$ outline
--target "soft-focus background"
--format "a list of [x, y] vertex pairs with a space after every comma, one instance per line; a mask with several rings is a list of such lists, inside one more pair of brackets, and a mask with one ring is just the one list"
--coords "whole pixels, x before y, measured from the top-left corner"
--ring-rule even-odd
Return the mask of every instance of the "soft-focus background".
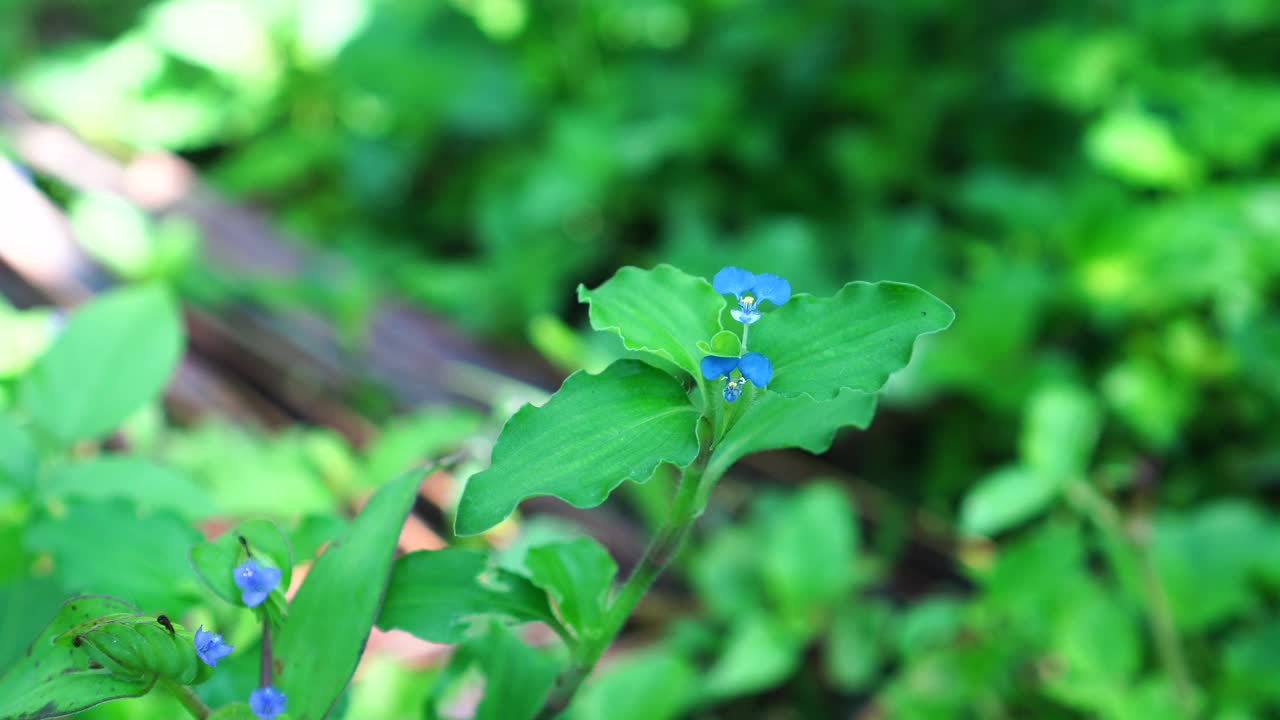
[[[1280, 8], [1268, 0], [1132, 0], [1128, 2], [644, 0], [11, 0], [0, 4], [0, 152], [21, 165], [69, 225], [42, 225], [12, 180], [0, 193], [0, 376], [13, 378], [43, 346], [49, 304], [69, 305], [112, 284], [162, 280], [187, 302], [191, 349], [167, 402], [130, 422], [118, 440], [171, 468], [208, 501], [193, 513], [207, 531], [242, 515], [274, 515], [313, 553], [361, 495], [411, 461], [464, 445], [481, 458], [507, 413], [578, 367], [599, 368], [617, 349], [586, 334], [574, 287], [599, 283], [621, 265], [668, 263], [707, 277], [726, 264], [786, 275], [798, 291], [827, 295], [851, 279], [913, 281], [956, 307], [954, 328], [921, 341], [912, 365], [893, 379], [870, 431], [846, 434], [823, 459], [773, 452], [728, 477], [681, 561], [644, 607], [577, 710], [579, 718], [1262, 718], [1280, 715], [1280, 493], [1280, 71]], [[82, 588], [203, 612], [181, 554], [189, 528], [107, 496], [49, 511], [8, 505], [0, 488], [0, 668], [15, 657], [55, 600]], [[633, 561], [664, 488], [661, 477], [585, 514], [538, 502], [491, 541], [501, 546], [583, 531], [598, 534], [624, 566]], [[348, 718], [415, 718], [443, 654], [378, 638], [345, 707]], [[183, 579], [136, 587], [99, 569], [100, 538], [131, 526]], [[448, 540], [450, 485], [418, 506], [425, 547]], [[103, 706], [85, 718], [169, 718], [174, 708], [153, 700]], [[451, 711], [466, 717], [469, 699], [463, 691]]]

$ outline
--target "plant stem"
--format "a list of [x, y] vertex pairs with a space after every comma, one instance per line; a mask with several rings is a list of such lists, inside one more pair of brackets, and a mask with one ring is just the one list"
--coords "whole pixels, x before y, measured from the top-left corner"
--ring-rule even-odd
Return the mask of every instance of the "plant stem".
[[1170, 679], [1182, 717], [1189, 719], [1196, 717], [1193, 684], [1165, 590], [1158, 573], [1149, 543], [1150, 531], [1145, 518], [1140, 519], [1142, 524], [1135, 532], [1128, 532], [1120, 510], [1086, 480], [1071, 485], [1071, 496], [1089, 519], [1101, 530], [1109, 547], [1108, 556], [1120, 581], [1131, 580], [1137, 575], [1137, 586], [1143, 601], [1158, 659]]
[[273, 655], [270, 631], [270, 621], [265, 612], [262, 614], [263, 620], [263, 627], [261, 645], [259, 687], [263, 688], [270, 687], [272, 683]]
[[158, 681], [164, 687], [181, 702], [185, 709], [197, 720], [206, 720], [211, 714], [210, 710], [195, 694], [190, 687], [163, 678]]
[[600, 631], [583, 638], [572, 661], [557, 680], [556, 687], [536, 716], [536, 720], [550, 720], [559, 716], [566, 708], [607, 647], [612, 643], [645, 593], [678, 552], [701, 511], [696, 502], [710, 453], [710, 439], [706, 438], [697, 457], [683, 472], [669, 516], [649, 545], [644, 555], [612, 600]]

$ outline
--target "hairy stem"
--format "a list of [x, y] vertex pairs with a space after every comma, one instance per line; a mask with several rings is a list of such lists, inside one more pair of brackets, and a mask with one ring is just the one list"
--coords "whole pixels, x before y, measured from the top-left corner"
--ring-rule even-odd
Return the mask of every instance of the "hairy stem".
[[536, 720], [550, 720], [559, 716], [566, 708], [607, 647], [611, 644], [651, 585], [675, 557], [700, 513], [697, 500], [710, 452], [710, 438], [704, 440], [697, 458], [683, 472], [669, 517], [652, 540], [644, 555], [610, 603], [601, 631], [582, 640], [569, 666], [561, 674], [552, 693], [536, 716]]
[[206, 720], [212, 712], [195, 694], [190, 687], [163, 678], [158, 681], [163, 687], [179, 700], [186, 710], [197, 720]]

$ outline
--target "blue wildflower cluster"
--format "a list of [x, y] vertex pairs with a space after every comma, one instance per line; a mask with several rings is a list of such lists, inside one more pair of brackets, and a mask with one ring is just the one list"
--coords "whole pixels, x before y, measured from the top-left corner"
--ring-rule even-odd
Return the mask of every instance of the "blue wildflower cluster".
[[[280, 569], [263, 565], [251, 557], [233, 569], [233, 576], [235, 583], [242, 593], [242, 599], [247, 607], [258, 607], [279, 584], [283, 575]], [[262, 720], [271, 720], [286, 711], [286, 694], [271, 686], [268, 677], [262, 680], [263, 686], [252, 691], [249, 700], [250, 708], [256, 717]], [[216, 667], [217, 661], [228, 656], [235, 647], [225, 643], [221, 634], [209, 632], [201, 625], [194, 635], [194, 644], [197, 657], [211, 667]]]
[[785, 304], [791, 297], [791, 284], [782, 277], [771, 274], [755, 274], [743, 269], [730, 266], [722, 269], [713, 278], [713, 288], [717, 293], [734, 295], [738, 305], [730, 310], [732, 317], [743, 324], [742, 341], [742, 354], [736, 357], [709, 355], [701, 360], [701, 372], [707, 380], [727, 379], [723, 394], [726, 402], [735, 402], [749, 384], [764, 388], [772, 379], [772, 365], [763, 354], [746, 351], [749, 327], [763, 317], [762, 304], [767, 302], [776, 307]]

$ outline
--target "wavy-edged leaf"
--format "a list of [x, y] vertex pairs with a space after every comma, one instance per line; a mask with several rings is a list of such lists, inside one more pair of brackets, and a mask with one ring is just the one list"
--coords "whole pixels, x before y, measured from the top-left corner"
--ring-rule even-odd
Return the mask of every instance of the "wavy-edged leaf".
[[823, 401], [835, 398], [842, 389], [873, 393], [880, 389], [892, 373], [908, 365], [916, 337], [948, 328], [956, 315], [948, 305], [915, 285], [892, 282], [849, 282], [832, 298], [798, 295], [751, 327], [749, 338], [750, 349], [768, 356], [775, 372], [768, 389], [789, 396], [803, 394]]
[[722, 329], [718, 318], [727, 301], [705, 279], [689, 275], [671, 265], [659, 265], [651, 270], [629, 267], [620, 268], [611, 279], [592, 291], [580, 286], [578, 290], [579, 301], [590, 304], [589, 318], [593, 329], [617, 333], [622, 337], [626, 348], [655, 354], [674, 363], [700, 382], [698, 342], [709, 342]]
[[845, 390], [832, 400], [820, 401], [804, 396], [786, 397], [771, 391], [759, 392], [747, 401], [747, 409], [714, 448], [707, 470], [708, 477], [718, 477], [742, 457], [748, 454], [766, 450], [795, 447], [814, 453], [821, 453], [829, 448], [838, 429], [849, 426], [866, 429], [875, 413], [876, 395]]
[[396, 561], [377, 625], [384, 630], [401, 629], [425, 640], [444, 643], [458, 643], [466, 638], [474, 621], [485, 616], [498, 615], [518, 622], [539, 621], [558, 626], [545, 594], [524, 577], [508, 571], [490, 567], [485, 552], [459, 548], [447, 548], [435, 551], [421, 551], [404, 555]]
[[459, 502], [455, 527], [459, 535], [479, 534], [505, 519], [524, 498], [551, 494], [581, 509], [602, 503], [613, 489], [627, 479], [644, 482], [662, 462], [683, 466], [691, 462], [699, 451], [695, 428], [699, 417], [680, 384], [667, 374], [638, 360], [617, 361], [597, 376], [582, 372], [570, 376], [556, 394], [542, 407], [525, 406], [506, 424], [494, 448], [492, 466], [470, 478]]

